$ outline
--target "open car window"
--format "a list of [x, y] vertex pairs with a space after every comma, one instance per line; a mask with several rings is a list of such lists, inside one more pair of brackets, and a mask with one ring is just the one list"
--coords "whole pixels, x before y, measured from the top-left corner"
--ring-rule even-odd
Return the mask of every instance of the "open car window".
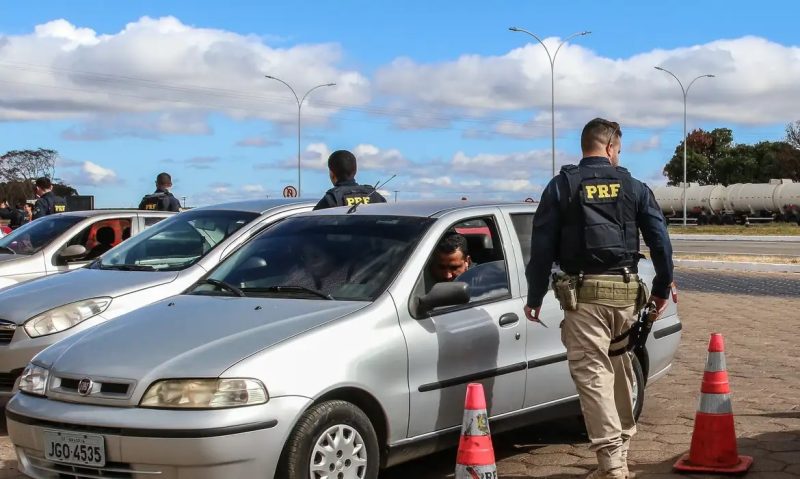
[[219, 287], [220, 282], [238, 289], [246, 296], [271, 296], [313, 298], [323, 297], [338, 300], [371, 301], [381, 294], [406, 262], [410, 253], [432, 221], [426, 217], [360, 216], [314, 216], [290, 218], [265, 230], [219, 265], [208, 277], [213, 284], [200, 284], [191, 292], [195, 294], [229, 294]]
[[142, 270], [182, 270], [195, 263], [207, 254], [221, 242], [248, 223], [259, 217], [258, 213], [239, 211], [213, 210], [195, 210], [185, 212], [155, 224], [111, 251], [92, 267], [102, 269], [119, 269], [128, 268]]
[[17, 254], [30, 255], [38, 252], [79, 222], [85, 219], [84, 217], [70, 215], [66, 216], [60, 215], [51, 215], [30, 222], [18, 228], [11, 233], [0, 239], [0, 254], [7, 254], [12, 251]]

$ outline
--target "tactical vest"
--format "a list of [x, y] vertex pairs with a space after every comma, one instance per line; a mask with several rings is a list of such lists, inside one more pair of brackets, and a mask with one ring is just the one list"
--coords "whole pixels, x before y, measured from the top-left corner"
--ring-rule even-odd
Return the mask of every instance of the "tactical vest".
[[374, 187], [367, 185], [349, 185], [345, 186], [338, 186], [329, 190], [332, 196], [335, 204], [330, 206], [352, 206], [356, 204], [385, 203], [386, 201], [380, 194], [375, 191]]
[[632, 177], [626, 169], [609, 165], [597, 167], [579, 167], [575, 165], [565, 165], [560, 172], [564, 179], [561, 183], [562, 188], [560, 192], [562, 217], [561, 238], [557, 260], [563, 271], [572, 274], [580, 273], [595, 274], [619, 270], [625, 267], [635, 268], [639, 258], [639, 237], [636, 221], [637, 205]]
[[156, 192], [156, 193], [145, 195], [140, 204], [139, 209], [151, 211], [165, 211], [168, 209], [170, 193], [160, 192]]
[[66, 200], [62, 197], [54, 195], [50, 203], [50, 210], [48, 214], [62, 213], [67, 211], [67, 205]]

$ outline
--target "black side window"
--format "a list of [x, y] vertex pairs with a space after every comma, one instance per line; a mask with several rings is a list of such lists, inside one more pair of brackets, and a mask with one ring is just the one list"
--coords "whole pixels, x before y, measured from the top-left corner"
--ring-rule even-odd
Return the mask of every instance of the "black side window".
[[532, 221], [535, 214], [532, 213], [525, 213], [521, 214], [510, 214], [514, 229], [517, 235], [523, 256], [523, 264], [527, 265], [530, 259], [531, 253]]

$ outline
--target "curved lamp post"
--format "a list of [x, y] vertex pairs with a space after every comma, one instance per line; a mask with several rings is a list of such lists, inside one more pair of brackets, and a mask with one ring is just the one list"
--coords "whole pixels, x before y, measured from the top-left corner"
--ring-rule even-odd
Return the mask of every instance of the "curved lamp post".
[[690, 88], [695, 81], [701, 78], [713, 78], [716, 76], [711, 74], [700, 75], [692, 80], [684, 90], [684, 88], [682, 83], [675, 74], [661, 67], [656, 66], [655, 69], [662, 71], [672, 76], [678, 83], [683, 93], [684, 111], [683, 148], [683, 226], [687, 226], [687, 200], [686, 196], [687, 182], [687, 96]]
[[552, 162], [552, 176], [555, 176], [555, 137], [554, 114], [554, 64], [558, 53], [560, 49], [566, 42], [575, 37], [588, 35], [592, 32], [588, 31], [577, 32], [565, 38], [557, 47], [554, 54], [551, 55], [549, 50], [543, 41], [538, 36], [531, 32], [517, 27], [510, 27], [509, 30], [528, 34], [537, 40], [544, 48], [549, 58], [551, 69], [551, 126]]
[[301, 111], [302, 105], [307, 96], [313, 91], [319, 88], [335, 86], [335, 83], [320, 84], [308, 90], [302, 98], [298, 97], [294, 89], [286, 82], [276, 77], [268, 75], [265, 75], [266, 78], [278, 81], [288, 87], [293, 94], [296, 100], [298, 109], [297, 126], [297, 167], [298, 180], [297, 189], [299, 198], [301, 194], [301, 144], [300, 146], [301, 138]]

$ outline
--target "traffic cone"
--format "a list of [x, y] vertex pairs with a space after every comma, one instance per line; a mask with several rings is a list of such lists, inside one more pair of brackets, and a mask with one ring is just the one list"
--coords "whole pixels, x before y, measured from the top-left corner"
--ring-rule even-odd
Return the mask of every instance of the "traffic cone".
[[696, 415], [690, 451], [674, 464], [674, 469], [683, 472], [745, 473], [753, 463], [753, 457], [738, 455], [732, 410], [729, 385], [724, 352], [724, 344], [722, 334], [711, 334], [708, 350], [708, 355], [701, 387], [701, 396]]
[[497, 475], [493, 448], [489, 429], [489, 425], [483, 386], [478, 383], [471, 383], [467, 386], [461, 436], [458, 449], [455, 473], [455, 479], [496, 479]]

